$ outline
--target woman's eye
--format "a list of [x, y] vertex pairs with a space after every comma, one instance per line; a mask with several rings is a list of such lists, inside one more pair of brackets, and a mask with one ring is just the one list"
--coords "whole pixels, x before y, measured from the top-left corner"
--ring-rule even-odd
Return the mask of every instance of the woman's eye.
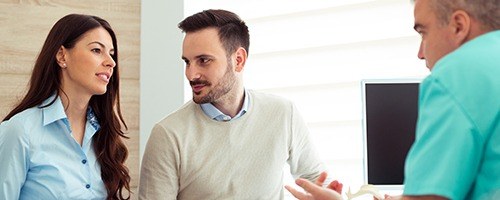
[[100, 53], [102, 51], [98, 48], [94, 48], [93, 50], [92, 48], [92, 52], [96, 53]]

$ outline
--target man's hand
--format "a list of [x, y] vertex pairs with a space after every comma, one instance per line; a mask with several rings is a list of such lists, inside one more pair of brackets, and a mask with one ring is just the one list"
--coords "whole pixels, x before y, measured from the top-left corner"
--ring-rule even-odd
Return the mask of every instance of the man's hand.
[[[343, 185], [343, 184], [336, 180], [334, 180], [329, 184], [325, 187], [335, 191], [340, 194], [342, 193]], [[327, 173], [326, 172], [322, 172], [318, 178], [315, 183], [319, 186], [322, 187], [324, 185], [324, 181], [325, 181], [327, 177]]]
[[324, 171], [316, 181], [315, 184], [307, 180], [300, 178], [296, 180], [296, 184], [303, 188], [307, 193], [301, 192], [288, 185], [284, 187], [295, 197], [300, 200], [342, 200], [342, 196], [340, 194], [342, 191], [343, 184], [337, 181], [333, 181], [325, 188], [321, 187], [326, 179], [327, 175]]

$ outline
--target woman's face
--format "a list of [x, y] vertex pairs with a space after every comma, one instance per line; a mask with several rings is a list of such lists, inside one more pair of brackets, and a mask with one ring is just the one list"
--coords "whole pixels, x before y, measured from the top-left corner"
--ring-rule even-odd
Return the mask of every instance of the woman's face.
[[62, 47], [58, 54], [58, 60], [59, 64], [62, 68], [62, 88], [64, 92], [72, 94], [87, 95], [91, 96], [103, 94], [107, 91], [107, 86], [113, 73], [114, 68], [116, 64], [112, 57], [114, 53], [114, 48], [111, 36], [104, 28], [100, 27], [88, 31], [77, 41], [73, 48], [69, 49]]

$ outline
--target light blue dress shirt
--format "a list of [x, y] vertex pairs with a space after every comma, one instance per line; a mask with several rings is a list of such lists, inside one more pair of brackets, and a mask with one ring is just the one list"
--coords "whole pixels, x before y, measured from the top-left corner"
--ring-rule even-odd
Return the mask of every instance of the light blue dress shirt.
[[202, 104], [200, 105], [204, 113], [212, 119], [216, 120], [217, 121], [229, 121], [237, 119], [246, 113], [248, 109], [250, 102], [247, 92], [245, 89], [244, 100], [242, 108], [235, 117], [231, 118], [230, 116], [226, 115], [216, 108], [213, 104], [209, 103]]
[[108, 194], [101, 178], [100, 166], [96, 159], [92, 143], [92, 137], [100, 127], [92, 110], [88, 109], [85, 131], [82, 146], [73, 138], [70, 126], [61, 101], [59, 97], [54, 96], [46, 100], [42, 105], [46, 105], [56, 98], [53, 104], [44, 108], [34, 107], [17, 114], [7, 121], [1, 122], [0, 127], [0, 199], [10, 200], [23, 199], [105, 199]]

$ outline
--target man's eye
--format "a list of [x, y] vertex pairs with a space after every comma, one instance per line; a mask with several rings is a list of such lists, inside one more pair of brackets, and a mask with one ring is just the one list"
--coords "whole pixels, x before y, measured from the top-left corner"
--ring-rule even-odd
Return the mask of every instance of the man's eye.
[[202, 63], [208, 63], [210, 60], [211, 59], [205, 58], [201, 58], [200, 61]]

